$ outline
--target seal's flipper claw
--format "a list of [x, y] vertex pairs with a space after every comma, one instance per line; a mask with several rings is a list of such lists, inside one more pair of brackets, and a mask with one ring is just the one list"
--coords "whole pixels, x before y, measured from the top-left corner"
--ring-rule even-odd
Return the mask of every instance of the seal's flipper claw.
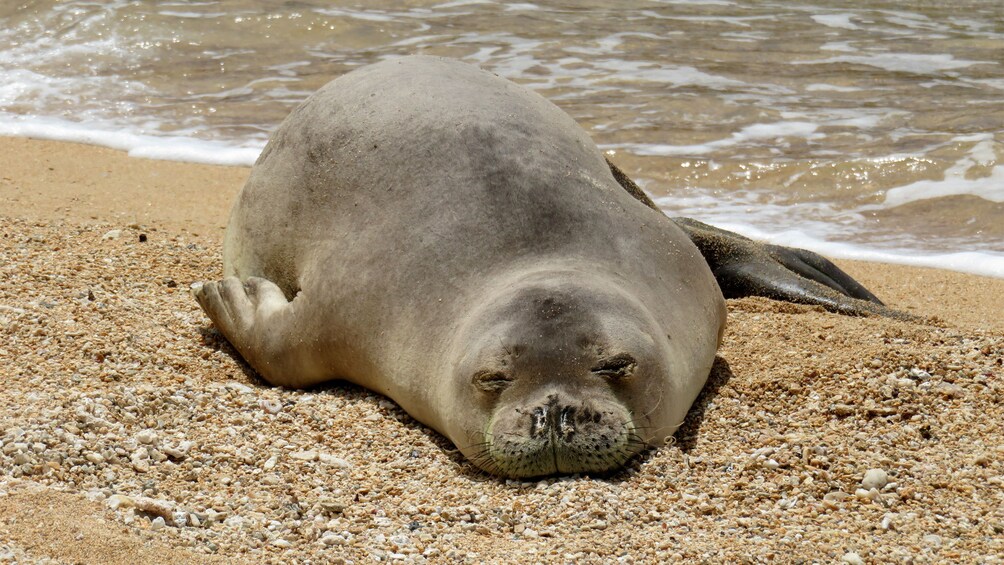
[[826, 258], [813, 252], [801, 249], [770, 245], [765, 245], [767, 252], [784, 266], [807, 278], [818, 282], [836, 290], [848, 296], [882, 305], [884, 303], [866, 288]]
[[822, 306], [826, 310], [847, 315], [862, 315], [875, 314], [899, 318], [903, 315], [878, 303], [853, 297], [815, 279], [805, 277], [770, 257], [741, 258], [721, 265], [713, 271], [726, 298], [735, 298], [747, 296], [761, 296], [789, 302]]

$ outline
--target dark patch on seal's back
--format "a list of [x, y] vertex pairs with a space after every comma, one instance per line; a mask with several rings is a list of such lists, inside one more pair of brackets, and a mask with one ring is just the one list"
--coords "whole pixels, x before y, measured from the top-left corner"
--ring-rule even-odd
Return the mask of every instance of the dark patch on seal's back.
[[569, 163], [561, 160], [556, 156], [565, 154], [559, 150], [538, 151], [540, 131], [520, 119], [502, 124], [468, 123], [458, 132], [467, 148], [466, 157], [475, 180], [473, 188], [480, 189], [487, 198], [478, 200], [490, 202], [488, 209], [495, 233], [516, 235], [522, 242], [514, 246], [512, 241], [504, 246], [510, 249], [538, 248], [544, 241], [559, 241], [571, 235], [571, 230], [588, 222], [589, 209], [577, 204], [570, 205], [561, 195], [568, 191], [555, 189], [569, 186]]

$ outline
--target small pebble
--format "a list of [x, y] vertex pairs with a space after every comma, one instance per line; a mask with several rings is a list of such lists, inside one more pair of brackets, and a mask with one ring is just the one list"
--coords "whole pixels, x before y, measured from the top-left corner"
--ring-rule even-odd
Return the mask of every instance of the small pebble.
[[147, 445], [154, 444], [158, 437], [155, 431], [147, 429], [145, 429], [137, 433], [136, 438], [139, 443]]
[[858, 553], [852, 552], [848, 552], [843, 555], [841, 559], [842, 562], [852, 565], [864, 565], [864, 561]]
[[272, 455], [263, 463], [262, 468], [267, 471], [273, 469], [276, 465], [278, 461], [278, 455]]
[[346, 506], [343, 502], [337, 501], [328, 499], [330, 500], [322, 500], [320, 503], [321, 508], [325, 511], [329, 513], [340, 513], [345, 510]]
[[127, 496], [119, 494], [116, 494], [109, 497], [106, 501], [106, 503], [111, 509], [116, 510], [120, 508], [127, 508], [135, 506], [135, 501], [131, 498]]
[[253, 392], [253, 389], [247, 385], [236, 381], [228, 381], [225, 385], [225, 387], [241, 394], [249, 394]]
[[163, 446], [161, 449], [166, 455], [177, 460], [184, 459], [194, 444], [192, 441], [181, 441], [175, 446]]
[[866, 489], [860, 488], [855, 491], [855, 497], [861, 500], [865, 500], [874, 501], [879, 498], [879, 492], [875, 489]]
[[281, 411], [283, 406], [281, 402], [277, 400], [259, 399], [259, 406], [266, 412], [270, 414], [277, 414]]
[[938, 385], [937, 390], [944, 398], [958, 398], [963, 396], [965, 392], [964, 388], [956, 384], [944, 382]]
[[894, 529], [894, 522], [893, 522], [895, 515], [890, 513], [886, 513], [881, 519], [880, 526], [882, 530], [889, 530]]
[[339, 535], [330, 532], [323, 535], [320, 540], [321, 543], [326, 546], [330, 546], [343, 545], [346, 541]]
[[166, 525], [166, 520], [162, 517], [158, 516], [151, 521], [151, 530], [156, 531], [164, 529]]
[[831, 412], [836, 415], [841, 417], [845, 417], [854, 414], [855, 410], [854, 406], [845, 404], [836, 404], [831, 407]]
[[346, 460], [327, 453], [317, 453], [317, 460], [321, 462], [335, 467], [344, 468], [350, 468], [351, 464]]
[[876, 489], [882, 489], [888, 482], [888, 476], [885, 470], [876, 468], [866, 471], [861, 482], [862, 488], [867, 490]]
[[844, 492], [840, 491], [833, 491], [824, 495], [824, 500], [838, 502], [847, 499], [850, 495]]
[[175, 519], [174, 504], [168, 500], [156, 499], [148, 497], [136, 497], [134, 500], [134, 505], [137, 510], [162, 517], [165, 520], [172, 525], [175, 525]]
[[928, 534], [924, 535], [922, 539], [926, 544], [937, 547], [941, 546], [943, 541], [942, 537], [936, 534]]

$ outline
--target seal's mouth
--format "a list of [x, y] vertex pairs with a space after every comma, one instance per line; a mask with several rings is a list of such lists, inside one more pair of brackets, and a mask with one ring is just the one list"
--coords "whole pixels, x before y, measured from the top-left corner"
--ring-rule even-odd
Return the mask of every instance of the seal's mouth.
[[551, 394], [543, 403], [527, 408], [523, 406], [497, 409], [486, 429], [484, 450], [471, 460], [484, 470], [494, 474], [512, 478], [525, 478], [559, 474], [590, 473], [603, 474], [618, 470], [630, 459], [645, 448], [646, 444], [636, 433], [629, 412], [617, 402], [562, 402], [556, 394]]

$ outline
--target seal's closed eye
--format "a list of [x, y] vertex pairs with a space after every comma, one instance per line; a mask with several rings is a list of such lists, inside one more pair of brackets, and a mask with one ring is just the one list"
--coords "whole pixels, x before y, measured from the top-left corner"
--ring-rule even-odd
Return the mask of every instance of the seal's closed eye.
[[620, 353], [600, 360], [590, 371], [595, 374], [614, 379], [618, 379], [630, 376], [633, 372], [637, 364], [636, 360], [631, 355], [624, 353]]
[[485, 369], [475, 373], [472, 379], [472, 383], [479, 389], [485, 392], [492, 393], [499, 393], [510, 385], [514, 381], [512, 377], [499, 371]]

